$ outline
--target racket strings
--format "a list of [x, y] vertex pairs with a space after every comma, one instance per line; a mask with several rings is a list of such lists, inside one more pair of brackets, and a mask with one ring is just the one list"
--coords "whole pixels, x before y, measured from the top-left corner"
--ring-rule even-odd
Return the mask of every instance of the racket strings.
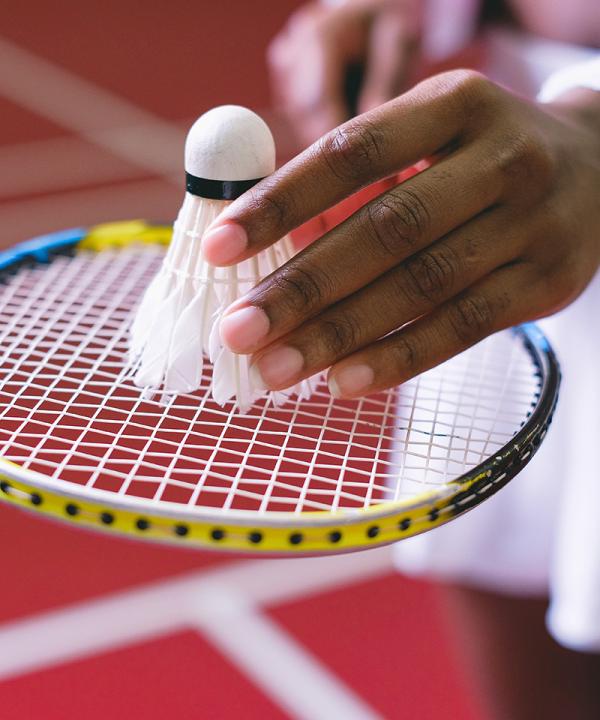
[[196, 394], [175, 396], [163, 404], [147, 399], [130, 381], [127, 368], [128, 330], [136, 304], [163, 257], [164, 249], [147, 245], [54, 259], [50, 264], [21, 268], [0, 287], [0, 451], [4, 457], [63, 483], [166, 503], [265, 513], [273, 511], [349, 510], [412, 496], [452, 480], [503, 446], [516, 432], [531, 410], [539, 384], [532, 361], [522, 344], [507, 333], [496, 335], [460, 356], [393, 391], [351, 402], [332, 400], [323, 384], [310, 400], [291, 401], [279, 409], [260, 401], [248, 415], [239, 416], [230, 405], [221, 408], [209, 397], [210, 371]]

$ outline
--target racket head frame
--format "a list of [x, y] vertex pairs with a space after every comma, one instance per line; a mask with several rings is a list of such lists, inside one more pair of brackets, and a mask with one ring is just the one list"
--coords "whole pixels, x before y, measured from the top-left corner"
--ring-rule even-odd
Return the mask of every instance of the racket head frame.
[[[182, 506], [176, 503], [159, 503], [133, 496], [122, 496], [96, 488], [86, 488], [83, 494], [74, 483], [52, 479], [0, 457], [0, 500], [79, 526], [149, 540], [175, 543], [179, 546], [272, 555], [309, 555], [347, 552], [390, 543], [433, 529], [463, 514], [494, 494], [519, 473], [532, 458], [546, 435], [556, 406], [560, 384], [560, 369], [554, 352], [545, 336], [535, 324], [526, 324], [512, 329], [529, 354], [540, 380], [539, 397], [526, 422], [504, 446], [483, 462], [448, 483], [409, 499], [386, 502], [350, 512], [268, 512], [236, 511], [225, 518], [218, 508]], [[54, 255], [74, 252], [79, 249], [97, 252], [139, 241], [167, 245], [171, 235], [171, 227], [136, 220], [99, 225], [89, 229], [78, 228], [42, 236], [16, 245], [0, 254], [0, 273], [13, 272], [24, 263], [49, 263]]]

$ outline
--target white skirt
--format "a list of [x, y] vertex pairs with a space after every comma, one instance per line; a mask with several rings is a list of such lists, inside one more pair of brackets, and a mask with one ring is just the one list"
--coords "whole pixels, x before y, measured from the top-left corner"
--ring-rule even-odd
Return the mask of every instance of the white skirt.
[[549, 631], [563, 645], [579, 650], [600, 651], [600, 472], [597, 454], [600, 447], [600, 272], [581, 297], [564, 311], [540, 323], [557, 352], [564, 374], [557, 411], [546, 440], [529, 465], [505, 488], [481, 506], [446, 526], [398, 544], [396, 550], [397, 568], [403, 572], [452, 580], [506, 593], [529, 595], [548, 594], [551, 601], [547, 619]]

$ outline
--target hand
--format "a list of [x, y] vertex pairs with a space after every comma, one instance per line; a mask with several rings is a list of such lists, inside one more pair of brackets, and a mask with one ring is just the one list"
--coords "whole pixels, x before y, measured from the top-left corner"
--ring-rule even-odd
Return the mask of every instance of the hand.
[[358, 111], [363, 112], [392, 98], [405, 88], [407, 76], [417, 44], [420, 21], [420, 3], [416, 0], [348, 0], [343, 4], [331, 7], [320, 2], [307, 3], [291, 16], [287, 24], [270, 45], [268, 59], [275, 98], [294, 126], [301, 140], [308, 144], [349, 118], [349, 110], [344, 92], [346, 72], [351, 65], [365, 64], [365, 75], [358, 103]]
[[443, 158], [428, 169], [375, 198], [284, 265], [231, 307], [221, 324], [222, 339], [235, 352], [252, 354], [253, 372], [265, 388], [281, 389], [330, 366], [328, 382], [334, 396], [355, 397], [397, 385], [462, 351], [495, 331], [556, 312], [576, 298], [591, 280], [600, 263], [600, 93], [575, 90], [552, 105], [540, 106], [516, 97], [473, 71], [454, 71], [431, 78], [404, 95], [337, 128], [236, 201], [225, 211], [202, 241], [207, 261], [225, 266], [250, 256], [349, 194], [424, 157], [443, 152]]

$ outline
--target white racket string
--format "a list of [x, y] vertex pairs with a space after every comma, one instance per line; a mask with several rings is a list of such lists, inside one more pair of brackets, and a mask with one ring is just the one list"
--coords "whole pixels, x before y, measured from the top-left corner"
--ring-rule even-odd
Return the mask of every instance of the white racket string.
[[110, 492], [117, 496], [145, 498], [153, 503], [218, 509], [225, 513], [250, 510], [263, 515], [276, 511], [338, 510], [347, 512], [415, 495], [448, 482], [482, 462], [509, 441], [530, 413], [539, 383], [531, 357], [521, 342], [506, 333], [497, 334], [461, 355], [394, 390], [352, 402], [332, 399], [323, 383], [309, 400], [292, 399], [278, 409], [261, 400], [247, 415], [239, 415], [231, 404], [220, 407], [210, 398], [210, 369], [206, 370], [199, 392], [167, 398], [166, 403], [147, 398], [131, 381], [127, 371], [128, 334], [133, 312], [148, 282], [160, 265], [165, 250], [157, 246], [135, 245], [99, 253], [78, 251], [73, 257], [62, 256], [45, 265], [22, 266], [5, 278], [0, 290], [0, 453], [7, 459], [61, 483]]

